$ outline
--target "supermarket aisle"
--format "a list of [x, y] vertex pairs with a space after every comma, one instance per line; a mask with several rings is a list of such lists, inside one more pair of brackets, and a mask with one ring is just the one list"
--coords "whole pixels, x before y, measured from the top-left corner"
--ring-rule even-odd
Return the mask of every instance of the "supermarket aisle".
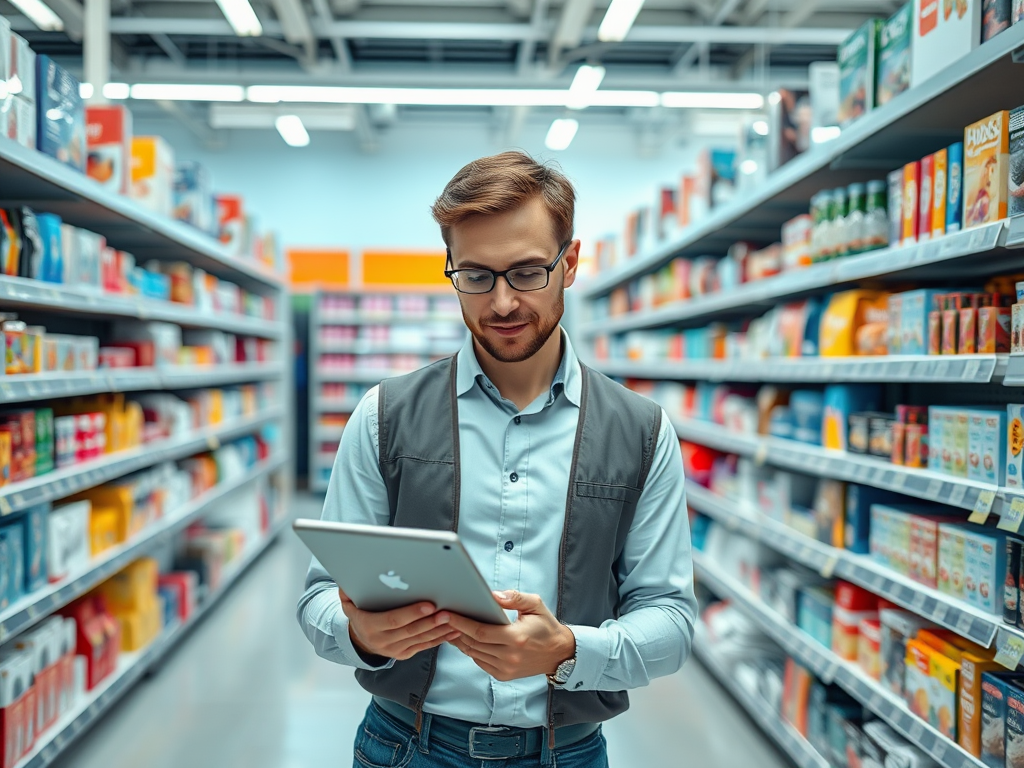
[[[304, 547], [287, 532], [171, 657], [156, 676], [140, 685], [56, 764], [56, 768], [229, 768], [313, 768], [350, 766], [352, 736], [365, 708], [368, 696], [356, 685], [350, 671], [324, 662], [315, 656], [292, 618], [307, 563]], [[607, 728], [613, 768], [640, 766], [698, 766], [706, 768], [756, 764], [761, 768], [782, 768], [786, 763], [724, 691], [694, 661], [682, 674], [659, 681], [633, 697], [633, 709]], [[320, 504], [310, 497], [298, 498], [299, 516], [317, 516]]]

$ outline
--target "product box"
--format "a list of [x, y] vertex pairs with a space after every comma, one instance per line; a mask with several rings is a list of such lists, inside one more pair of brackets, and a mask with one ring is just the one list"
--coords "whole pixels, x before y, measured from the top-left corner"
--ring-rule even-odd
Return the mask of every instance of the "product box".
[[1010, 155], [1008, 177], [1008, 216], [1015, 216], [1024, 214], [1024, 106], [1016, 108], [1010, 113], [1009, 126], [1009, 149]]
[[132, 138], [131, 186], [131, 197], [144, 207], [156, 213], [170, 217], [173, 211], [174, 157], [170, 147], [161, 137], [147, 136], [137, 136]]
[[218, 238], [231, 257], [239, 258], [243, 256], [245, 248], [246, 222], [243, 199], [240, 195], [216, 195], [215, 200]]
[[25, 537], [25, 575], [26, 591], [30, 593], [42, 588], [47, 583], [47, 565], [48, 519], [51, 506], [48, 502], [28, 508], [24, 513]]
[[1023, 678], [1024, 674], [1003, 671], [998, 673], [992, 672], [982, 673], [981, 716], [981, 758], [983, 763], [990, 768], [1005, 768], [1005, 733], [1007, 709], [1007, 691]]
[[912, 44], [911, 85], [916, 87], [947, 67], [953, 65], [977, 46], [981, 38], [981, 10], [982, 0], [914, 0], [915, 23], [913, 27], [914, 38]]
[[933, 209], [932, 201], [934, 190], [935, 155], [928, 155], [920, 161], [920, 178], [918, 218], [918, 242], [928, 241], [931, 236]]
[[[964, 227], [968, 228], [998, 221], [1006, 217], [1007, 211], [1009, 164], [1009, 112], [1001, 111], [966, 128], [964, 142]], [[975, 4], [981, 0], [972, 0]]]
[[955, 741], [958, 737], [957, 728], [959, 721], [959, 700], [961, 665], [960, 659], [952, 659], [939, 652], [932, 652], [930, 662], [930, 674], [932, 679], [929, 715], [929, 723], [949, 739]]
[[881, 106], [910, 87], [911, 75], [911, 49], [913, 33], [913, 3], [907, 3], [881, 26], [879, 34], [880, 43], [876, 97], [877, 105]]
[[889, 225], [888, 232], [888, 241], [891, 247], [895, 247], [901, 243], [903, 235], [903, 190], [905, 169], [899, 169], [888, 174], [887, 181], [887, 209]]
[[205, 167], [195, 161], [177, 162], [175, 170], [174, 193], [174, 218], [188, 223], [205, 232], [216, 233], [214, 222], [215, 211], [210, 175]]
[[1021, 621], [1019, 608], [1020, 596], [1020, 576], [1022, 548], [1024, 544], [1020, 538], [1009, 536], [1006, 539], [1006, 573], [1004, 581], [1003, 606], [1002, 616], [1003, 622], [1011, 626], [1017, 626]]
[[47, 521], [48, 545], [46, 559], [50, 583], [65, 579], [69, 574], [87, 566], [90, 559], [90, 520], [91, 506], [87, 500], [54, 506]]
[[80, 94], [80, 82], [48, 56], [40, 55], [37, 59], [37, 77], [38, 89], [37, 112], [38, 121], [37, 136], [38, 149], [71, 167], [84, 172], [86, 164], [86, 126], [83, 100]]
[[108, 189], [127, 196], [130, 192], [133, 130], [132, 115], [129, 109], [122, 105], [86, 106], [88, 156], [87, 161], [87, 174]]
[[899, 320], [900, 354], [921, 355], [927, 354], [931, 342], [930, 338], [928, 317], [938, 292], [931, 289], [918, 289], [900, 294], [900, 315]]
[[0, 661], [0, 734], [3, 740], [3, 768], [14, 768], [31, 748], [34, 740], [34, 720], [35, 702], [31, 692], [32, 663], [30, 657], [20, 653], [7, 653]]
[[1001, 615], [1006, 569], [1006, 556], [1005, 537], [990, 535], [973, 531], [964, 531], [966, 571], [964, 591], [967, 602], [990, 614]]
[[983, 708], [983, 692], [984, 674], [998, 672], [1003, 668], [991, 659], [986, 659], [970, 652], [964, 652], [961, 657], [959, 692], [959, 713], [958, 743], [968, 752], [976, 757], [982, 756]]
[[978, 309], [978, 328], [977, 351], [981, 354], [1008, 353], [1011, 349], [1012, 310], [1008, 307], [983, 307]]
[[947, 174], [946, 233], [958, 232], [963, 226], [963, 142], [957, 142], [947, 148], [947, 160], [948, 170]]
[[934, 154], [932, 205], [931, 222], [931, 237], [937, 237], [944, 235], [946, 231], [947, 208], [948, 198], [948, 149], [942, 149]]
[[1015, 680], [1007, 685], [1005, 690], [1006, 700], [1005, 740], [1006, 746], [1006, 766], [1015, 766], [1019, 764], [1021, 755], [1024, 750], [1024, 690], [1019, 686], [1021, 681]]
[[967, 475], [969, 479], [996, 485], [1000, 484], [1006, 451], [1006, 414], [1000, 411], [982, 410], [971, 410], [967, 412], [969, 417], [968, 436], [968, 462]]
[[903, 224], [901, 236], [902, 245], [917, 243], [918, 236], [921, 172], [921, 161], [916, 161], [905, 165], [903, 172], [903, 199], [902, 206]]
[[894, 693], [901, 697], [905, 695], [907, 644], [916, 638], [919, 631], [931, 625], [919, 616], [907, 611], [891, 609], [883, 609], [878, 613], [881, 626], [881, 671], [883, 684]]
[[848, 446], [847, 433], [850, 415], [855, 412], [875, 410], [880, 399], [880, 392], [877, 387], [869, 385], [856, 385], [838, 384], [826, 387], [824, 395], [824, 405], [822, 427], [822, 443], [823, 447], [846, 451]]
[[911, 712], [929, 723], [933, 704], [931, 660], [933, 654], [937, 653], [933, 648], [918, 640], [909, 640], [906, 645], [905, 676], [905, 686], [904, 695]]
[[1016, 488], [1024, 487], [1024, 405], [1014, 404], [1007, 404], [1007, 431], [1005, 475], [1004, 486]]
[[938, 571], [937, 588], [942, 593], [960, 599], [964, 599], [964, 584], [966, 565], [966, 550], [965, 528], [952, 523], [942, 523], [939, 527]]
[[874, 108], [879, 35], [883, 22], [878, 19], [872, 19], [865, 23], [839, 46], [837, 53], [840, 83], [839, 124], [844, 127]]
[[982, 0], [982, 42], [986, 42], [1011, 26], [1011, 0]]

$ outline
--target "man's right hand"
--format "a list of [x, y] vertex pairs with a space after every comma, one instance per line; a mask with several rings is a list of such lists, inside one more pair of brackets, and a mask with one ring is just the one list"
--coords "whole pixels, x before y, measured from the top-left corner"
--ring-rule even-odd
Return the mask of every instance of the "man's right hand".
[[438, 612], [432, 603], [419, 603], [385, 612], [371, 612], [360, 610], [340, 588], [339, 593], [343, 611], [348, 619], [350, 636], [356, 649], [363, 653], [388, 659], [406, 660], [422, 651], [428, 650], [461, 637], [461, 633], [453, 630], [448, 624], [450, 617], [447, 612]]

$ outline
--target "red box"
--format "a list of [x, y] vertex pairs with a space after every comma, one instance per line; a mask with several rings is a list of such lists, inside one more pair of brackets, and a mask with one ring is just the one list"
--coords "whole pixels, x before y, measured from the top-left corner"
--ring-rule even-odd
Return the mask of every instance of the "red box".
[[243, 256], [244, 239], [246, 227], [243, 198], [238, 195], [215, 195], [219, 239], [232, 257], [239, 257]]
[[852, 611], [877, 611], [879, 597], [874, 594], [856, 585], [843, 581], [838, 581], [835, 590], [835, 602], [836, 606]]
[[185, 622], [189, 619], [195, 610], [197, 601], [198, 581], [198, 575], [192, 571], [161, 574], [158, 581], [158, 588], [165, 588], [175, 591], [178, 597], [179, 617], [180, 621]]
[[156, 365], [156, 355], [155, 346], [152, 341], [115, 341], [105, 346], [112, 348], [120, 348], [133, 350], [135, 354], [134, 365], [138, 367], [152, 367]]
[[86, 174], [105, 187], [124, 195], [129, 194], [131, 177], [133, 124], [131, 112], [124, 105], [86, 106], [86, 126], [88, 155]]
[[120, 633], [118, 623], [107, 611], [105, 601], [100, 595], [88, 595], [74, 603], [67, 609], [66, 614], [75, 619], [77, 634], [76, 655], [85, 656], [87, 665], [86, 689], [90, 691], [115, 671], [120, 644]]
[[935, 155], [928, 155], [920, 162], [920, 185], [918, 215], [919, 219], [918, 226], [918, 241], [922, 242], [930, 239], [933, 211], [934, 175]]

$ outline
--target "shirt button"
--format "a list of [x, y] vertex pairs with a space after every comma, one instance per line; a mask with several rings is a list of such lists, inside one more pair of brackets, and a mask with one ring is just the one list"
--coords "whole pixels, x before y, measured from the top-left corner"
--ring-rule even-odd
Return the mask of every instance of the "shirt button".
[[515, 472], [514, 472], [510, 474], [510, 481], [514, 483], [518, 481], [519, 477], [517, 473]]
[[511, 552], [514, 548], [514, 544], [512, 541], [508, 541], [504, 544], [504, 548], [506, 552]]
[[521, 418], [520, 416], [516, 416], [514, 419], [514, 423], [517, 425], [521, 424]]

